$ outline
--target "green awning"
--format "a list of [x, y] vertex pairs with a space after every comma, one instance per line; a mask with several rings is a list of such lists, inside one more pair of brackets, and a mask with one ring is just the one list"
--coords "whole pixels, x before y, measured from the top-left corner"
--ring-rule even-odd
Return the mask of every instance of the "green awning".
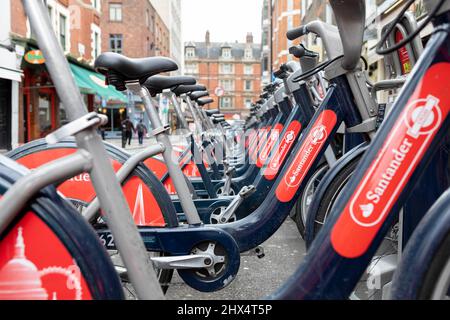
[[76, 83], [80, 89], [80, 92], [84, 94], [95, 94], [101, 97], [106, 100], [112, 100], [124, 102], [127, 102], [127, 97], [123, 94], [116, 90], [113, 86], [109, 86], [105, 85], [105, 77], [100, 74], [83, 68], [72, 63], [70, 63], [70, 67], [75, 79]]

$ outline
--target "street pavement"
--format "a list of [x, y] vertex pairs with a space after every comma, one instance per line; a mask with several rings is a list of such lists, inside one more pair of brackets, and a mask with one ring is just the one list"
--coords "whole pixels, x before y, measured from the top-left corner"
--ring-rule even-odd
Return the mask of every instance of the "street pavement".
[[[219, 292], [211, 293], [202, 293], [188, 287], [179, 276], [175, 272], [166, 296], [168, 299], [181, 300], [251, 300], [260, 299], [265, 297], [272, 293], [284, 283], [294, 272], [303, 258], [306, 252], [304, 242], [301, 238], [294, 222], [289, 217], [279, 230], [268, 240], [262, 245], [265, 253], [265, 257], [261, 259], [255, 256], [242, 256], [239, 273], [234, 281], [227, 287]], [[126, 150], [131, 153], [137, 152], [143, 148], [150, 145], [155, 142], [153, 139], [145, 139], [143, 147], [138, 144], [137, 139], [133, 139], [131, 146], [127, 145]], [[106, 140], [109, 142], [121, 147], [121, 140]]]
[[294, 222], [289, 217], [281, 228], [267, 241], [262, 246], [265, 252], [265, 257], [261, 259], [255, 256], [242, 256], [240, 268], [239, 272], [235, 280], [227, 287], [219, 292], [211, 293], [201, 293], [185, 285], [178, 275], [174, 272], [174, 277], [168, 290], [166, 296], [168, 299], [181, 300], [257, 300], [268, 296], [280, 287], [294, 272], [303, 258], [306, 251], [304, 242], [301, 238]]

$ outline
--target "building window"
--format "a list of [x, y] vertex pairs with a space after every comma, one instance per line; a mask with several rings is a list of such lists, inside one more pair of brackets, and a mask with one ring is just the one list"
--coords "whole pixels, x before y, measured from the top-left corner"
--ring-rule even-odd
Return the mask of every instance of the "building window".
[[250, 99], [245, 99], [245, 108], [250, 109], [252, 104], [252, 100]]
[[48, 14], [51, 22], [53, 23], [53, 8], [50, 6], [46, 7], [48, 8]]
[[118, 3], [110, 3], [109, 10], [109, 15], [110, 21], [122, 21], [122, 4]]
[[121, 34], [110, 34], [109, 44], [110, 44], [109, 50], [112, 52], [118, 53], [121, 54], [123, 49], [123, 35]]
[[252, 75], [253, 73], [253, 66], [249, 64], [247, 65], [245, 65], [244, 68], [244, 74], [247, 75]]
[[245, 59], [252, 59], [253, 57], [253, 52], [252, 48], [248, 48], [246, 49], [245, 50]]
[[222, 56], [223, 58], [227, 58], [227, 59], [231, 58], [231, 48], [223, 48], [222, 51]]
[[98, 32], [94, 31], [93, 32], [93, 59], [96, 59], [100, 54], [100, 36]]
[[92, 7], [96, 9], [96, 10], [100, 12], [101, 10], [101, 6], [100, 8], [101, 2], [101, 0], [93, 0], [91, 1], [92, 3]]
[[189, 58], [194, 58], [195, 56], [195, 48], [191, 47], [187, 47], [189, 48], [186, 48], [186, 57]]
[[152, 14], [150, 17], [150, 22], [149, 29], [153, 34], [155, 30], [155, 18]]
[[188, 74], [197, 74], [198, 72], [198, 64], [196, 63], [186, 63], [185, 66], [185, 73]]
[[264, 57], [263, 60], [263, 66], [262, 64], [263, 71], [269, 71], [269, 59], [268, 57]]
[[225, 80], [221, 80], [219, 81], [219, 85], [226, 91], [234, 91], [234, 81], [232, 80], [227, 79]]
[[301, 3], [302, 8], [301, 9], [301, 18], [304, 18], [306, 14], [307, 9], [306, 0], [302, 0]]
[[60, 14], [59, 29], [59, 35], [60, 43], [64, 51], [68, 50], [67, 49], [67, 27], [66, 22], [67, 24], [67, 19], [65, 15]]
[[223, 74], [232, 74], [233, 72], [233, 64], [227, 63], [225, 64], [220, 64], [220, 72]]
[[252, 80], [245, 80], [244, 85], [244, 90], [247, 91], [251, 91], [252, 89]]
[[294, 9], [294, 4], [293, 0], [288, 0], [288, 11], [293, 11]]
[[220, 108], [225, 109], [231, 109], [232, 107], [232, 98], [230, 97], [221, 97], [220, 100]]

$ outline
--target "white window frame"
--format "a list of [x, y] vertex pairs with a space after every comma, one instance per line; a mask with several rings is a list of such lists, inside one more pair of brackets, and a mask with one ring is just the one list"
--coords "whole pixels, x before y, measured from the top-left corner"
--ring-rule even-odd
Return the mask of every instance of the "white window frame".
[[[123, 54], [123, 49], [124, 35], [122, 34], [109, 34], [108, 41], [109, 41], [108, 46], [108, 50], [113, 52], [117, 52], [118, 53]], [[119, 35], [123, 36], [121, 38], [121, 52], [113, 51], [111, 45], [111, 36], [113, 35]]]
[[[225, 96], [220, 98], [220, 107], [224, 109], [232, 109], [232, 97], [228, 96]], [[224, 102], [227, 101], [227, 103]]]
[[245, 108], [249, 109], [251, 108], [252, 100], [253, 99], [248, 98], [247, 97], [244, 101]]
[[187, 47], [186, 50], [186, 57], [189, 58], [194, 58], [195, 56], [195, 48], [191, 47]]
[[[253, 81], [251, 80], [244, 80], [244, 91], [248, 92], [253, 90]], [[250, 88], [247, 88], [247, 84], [250, 83]]]
[[250, 60], [253, 59], [253, 49], [251, 48], [246, 48], [244, 53], [244, 57], [246, 60]]
[[65, 52], [69, 52], [70, 50], [69, 45], [70, 47], [70, 43], [67, 38], [69, 33], [69, 21], [70, 17], [60, 12], [59, 12], [57, 16], [57, 31], [58, 41], [61, 45], [60, 36], [61, 38], [61, 29], [62, 21], [61, 17], [64, 17], [65, 22], [64, 23], [65, 38], [64, 42], [64, 50]]
[[253, 75], [253, 70], [254, 72], [253, 65], [251, 64], [245, 64], [244, 67], [244, 74], [247, 75]]
[[[91, 4], [94, 9], [99, 12], [101, 12], [101, 0], [91, 0]], [[98, 5], [95, 5], [96, 4]]]
[[222, 58], [229, 59], [233, 58], [232, 57], [231, 48], [222, 48], [222, 50], [221, 54]]
[[[110, 22], [122, 22], [123, 20], [123, 4], [121, 3], [109, 3], [108, 12], [108, 18]], [[111, 10], [111, 6], [113, 6], [114, 5], [119, 5], [120, 7], [120, 19], [117, 19], [117, 16], [113, 17], [116, 19], [112, 19]]]
[[[46, 3], [47, 7], [51, 8], [52, 14], [51, 21], [52, 27], [58, 39], [59, 44], [59, 37], [60, 15], [63, 15], [66, 19], [66, 38], [65, 49], [64, 53], [67, 54], [69, 53], [71, 48], [70, 41], [71, 37], [70, 28], [70, 21], [71, 17], [70, 10], [55, 0], [47, 0]], [[31, 37], [31, 28], [28, 17], [26, 22], [27, 30], [26, 36], [29, 38]]]
[[[225, 74], [233, 74], [234, 72], [234, 65], [231, 63], [221, 63], [220, 66], [220, 73]], [[225, 66], [229, 67], [230, 68], [225, 68]]]
[[[100, 56], [101, 53], [101, 31], [100, 27], [95, 24], [91, 24], [91, 56], [94, 61], [97, 57], [95, 55], [95, 48]], [[97, 34], [98, 38], [97, 48], [96, 48], [95, 47], [95, 34]]]
[[198, 74], [199, 72], [199, 67], [198, 63], [193, 63], [187, 62], [189, 63], [185, 63], [185, 73], [188, 74]]
[[226, 91], [234, 91], [235, 87], [235, 84], [233, 80], [229, 79], [223, 79], [219, 81], [219, 85]]

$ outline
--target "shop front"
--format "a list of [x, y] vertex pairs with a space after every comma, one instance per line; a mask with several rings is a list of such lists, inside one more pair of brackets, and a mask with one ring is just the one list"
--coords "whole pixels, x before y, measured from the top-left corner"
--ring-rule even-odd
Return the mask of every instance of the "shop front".
[[[64, 125], [69, 121], [64, 106], [61, 102], [57, 94], [51, 78], [44, 64], [45, 60], [34, 59], [30, 59], [30, 55], [25, 55], [22, 67], [24, 74], [24, 80], [22, 89], [23, 93], [23, 129], [24, 133], [23, 138], [24, 143], [42, 138]], [[80, 64], [75, 60], [69, 58], [70, 67], [76, 83], [81, 93], [85, 104], [89, 112], [99, 109], [105, 101], [118, 101], [126, 103], [127, 99], [123, 94], [117, 91], [111, 86], [105, 85], [105, 77], [97, 73], [89, 66]], [[39, 56], [39, 51], [34, 49], [33, 56]]]

